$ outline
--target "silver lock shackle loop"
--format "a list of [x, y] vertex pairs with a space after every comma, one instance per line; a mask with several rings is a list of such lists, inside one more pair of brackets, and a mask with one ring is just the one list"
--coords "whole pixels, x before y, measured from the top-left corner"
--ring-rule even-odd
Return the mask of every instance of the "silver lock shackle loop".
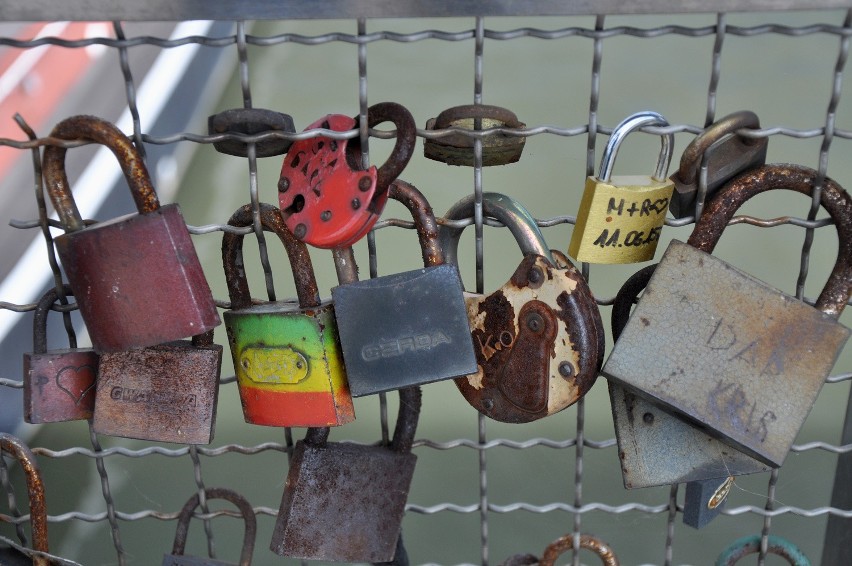
[[[631, 115], [626, 118], [614, 128], [603, 153], [597, 179], [603, 182], [609, 182], [618, 150], [625, 137], [634, 130], [644, 126], [669, 126], [668, 122], [661, 114], [651, 111], [643, 111]], [[661, 150], [653, 178], [657, 181], [665, 181], [672, 157], [674, 142], [674, 134], [666, 134], [661, 136]]]
[[[483, 216], [501, 221], [511, 231], [524, 255], [534, 254], [543, 256], [556, 266], [556, 263], [549, 249], [541, 231], [532, 215], [515, 199], [500, 193], [488, 192], [482, 194]], [[441, 225], [439, 231], [439, 242], [447, 264], [458, 265], [458, 244], [464, 228]], [[450, 208], [443, 217], [448, 220], [458, 220], [468, 218], [474, 215], [475, 195], [468, 195]]]

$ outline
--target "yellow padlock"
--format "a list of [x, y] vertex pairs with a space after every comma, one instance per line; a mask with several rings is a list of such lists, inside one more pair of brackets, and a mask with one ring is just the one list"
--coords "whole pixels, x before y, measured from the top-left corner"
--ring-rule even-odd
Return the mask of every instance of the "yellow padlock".
[[653, 259], [675, 184], [667, 178], [667, 171], [671, 160], [674, 141], [673, 133], [661, 136], [662, 147], [654, 176], [633, 175], [610, 177], [618, 148], [628, 133], [642, 126], [668, 126], [666, 119], [658, 113], [646, 111], [631, 115], [615, 127], [603, 153], [598, 177], [591, 176], [587, 178], [584, 191], [568, 251], [571, 256], [582, 262], [601, 264], [637, 263]]

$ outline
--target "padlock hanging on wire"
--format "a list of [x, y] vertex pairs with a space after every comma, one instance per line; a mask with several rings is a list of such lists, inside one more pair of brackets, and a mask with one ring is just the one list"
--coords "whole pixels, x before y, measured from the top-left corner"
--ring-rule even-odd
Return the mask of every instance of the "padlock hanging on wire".
[[643, 126], [669, 126], [664, 117], [655, 112], [645, 111], [629, 116], [615, 127], [604, 150], [598, 176], [587, 178], [576, 221], [568, 249], [569, 255], [583, 262], [602, 264], [636, 263], [653, 259], [675, 184], [665, 177], [672, 157], [674, 134], [661, 135], [661, 150], [654, 175], [611, 176], [618, 149], [626, 136], [631, 132]]

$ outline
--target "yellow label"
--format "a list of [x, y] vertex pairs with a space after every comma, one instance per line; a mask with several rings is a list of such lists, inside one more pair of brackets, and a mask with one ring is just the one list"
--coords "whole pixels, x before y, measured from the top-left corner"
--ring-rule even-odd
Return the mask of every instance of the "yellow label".
[[610, 183], [604, 183], [593, 177], [587, 178], [585, 188], [569, 248], [569, 255], [580, 261], [599, 264], [616, 264], [641, 262], [653, 259], [674, 187], [674, 183], [670, 181], [656, 181], [647, 176], [611, 177]]
[[284, 347], [266, 348], [248, 347], [241, 353], [239, 363], [247, 378], [256, 383], [283, 384], [295, 384], [301, 382], [307, 377], [309, 369], [308, 362], [303, 354], [293, 349]]

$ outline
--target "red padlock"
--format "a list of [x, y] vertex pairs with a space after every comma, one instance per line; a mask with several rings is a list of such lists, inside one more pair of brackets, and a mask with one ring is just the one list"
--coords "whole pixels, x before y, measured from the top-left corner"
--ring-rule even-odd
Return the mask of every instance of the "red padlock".
[[[377, 170], [375, 166], [363, 171], [360, 161], [361, 154], [358, 138], [337, 140], [320, 136], [295, 142], [291, 147], [284, 161], [278, 185], [280, 205], [288, 227], [299, 240], [319, 248], [349, 247], [368, 233], [378, 219], [388, 199], [388, 187], [402, 171], [412, 156], [416, 138], [416, 126], [413, 118], [406, 108], [396, 103], [384, 102], [370, 107], [368, 111], [368, 126], [373, 127], [385, 121], [392, 121], [397, 129], [396, 144], [387, 161]], [[333, 113], [309, 125], [307, 130], [319, 128], [343, 132], [357, 128], [357, 119]]]

